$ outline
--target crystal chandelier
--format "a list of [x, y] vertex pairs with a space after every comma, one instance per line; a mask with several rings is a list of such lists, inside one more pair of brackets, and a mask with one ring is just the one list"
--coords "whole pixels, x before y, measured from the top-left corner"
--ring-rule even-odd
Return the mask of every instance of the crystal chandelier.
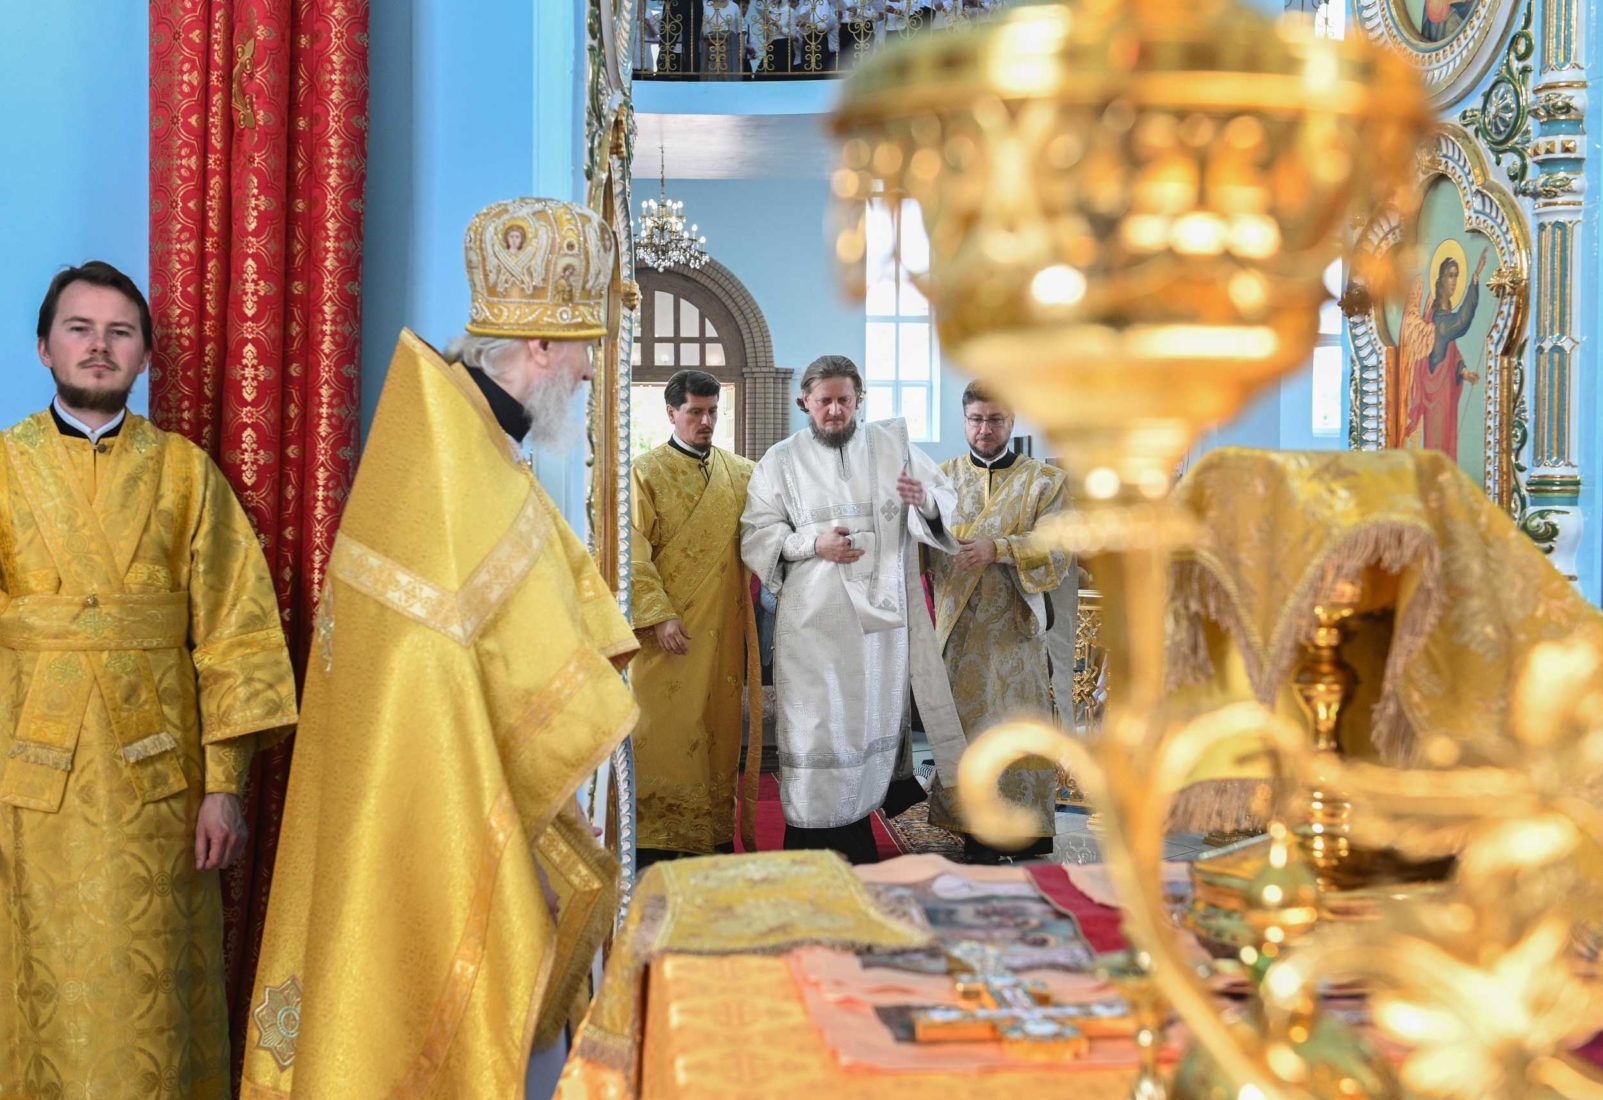
[[660, 146], [659, 198], [643, 200], [640, 218], [635, 225], [635, 247], [637, 263], [660, 270], [678, 267], [694, 270], [703, 267], [708, 260], [705, 236], [698, 235], [698, 227], [692, 223], [687, 230], [681, 201], [667, 199], [665, 183], [665, 153]]

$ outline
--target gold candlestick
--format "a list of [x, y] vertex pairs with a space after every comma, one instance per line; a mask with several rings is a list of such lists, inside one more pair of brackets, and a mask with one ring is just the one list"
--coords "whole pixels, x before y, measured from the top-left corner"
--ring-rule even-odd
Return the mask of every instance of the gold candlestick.
[[[1293, 678], [1293, 688], [1309, 716], [1313, 750], [1317, 753], [1340, 755], [1339, 729], [1345, 706], [1352, 696], [1358, 679], [1341, 655], [1348, 622], [1355, 613], [1363, 590], [1357, 580], [1331, 580], [1314, 608], [1315, 625], [1306, 646], [1305, 656]], [[1337, 886], [1352, 855], [1350, 836], [1352, 805], [1341, 794], [1321, 784], [1306, 792], [1307, 813], [1296, 829], [1298, 839], [1317, 872], [1322, 886]]]
[[1144, 952], [1128, 950], [1097, 957], [1097, 975], [1116, 985], [1131, 1010], [1136, 1026], [1135, 1038], [1140, 1061], [1137, 1076], [1129, 1094], [1129, 1100], [1168, 1100], [1169, 1092], [1160, 1067], [1160, 1060], [1169, 1008], [1151, 972], [1151, 959]]

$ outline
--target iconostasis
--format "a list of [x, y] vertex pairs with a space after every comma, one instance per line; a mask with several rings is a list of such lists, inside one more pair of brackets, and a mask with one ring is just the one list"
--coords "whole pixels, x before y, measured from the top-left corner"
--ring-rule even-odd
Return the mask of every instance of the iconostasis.
[[1582, 295], [1596, 292], [1585, 271], [1596, 217], [1585, 197], [1587, 78], [1582, 0], [1354, 0], [1360, 31], [1398, 52], [1420, 71], [1441, 118], [1433, 140], [1419, 155], [1412, 193], [1357, 227], [1360, 251], [1397, 254], [1404, 266], [1400, 297], [1379, 301], [1353, 286], [1343, 298], [1352, 350], [1350, 444], [1356, 448], [1421, 447], [1447, 451], [1596, 602], [1599, 583], [1597, 537], [1582, 520], [1597, 499], [1586, 473], [1593, 440], [1593, 390], [1583, 356], [1595, 323]]

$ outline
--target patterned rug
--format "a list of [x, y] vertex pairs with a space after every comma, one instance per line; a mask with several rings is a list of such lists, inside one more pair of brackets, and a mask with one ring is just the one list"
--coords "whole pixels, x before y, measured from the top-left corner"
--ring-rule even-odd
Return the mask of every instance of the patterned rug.
[[936, 853], [956, 861], [961, 859], [963, 844], [959, 836], [945, 829], [931, 824], [929, 820], [929, 804], [926, 800], [911, 807], [895, 818], [886, 821], [887, 830], [902, 854]]

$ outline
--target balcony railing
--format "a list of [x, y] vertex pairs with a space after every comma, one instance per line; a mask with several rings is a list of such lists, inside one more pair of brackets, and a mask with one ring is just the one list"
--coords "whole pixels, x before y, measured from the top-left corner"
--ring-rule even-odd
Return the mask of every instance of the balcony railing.
[[643, 0], [639, 7], [634, 68], [636, 78], [670, 80], [758, 80], [834, 77], [885, 44], [908, 35], [931, 33], [988, 15], [1011, 0], [713, 0]]

